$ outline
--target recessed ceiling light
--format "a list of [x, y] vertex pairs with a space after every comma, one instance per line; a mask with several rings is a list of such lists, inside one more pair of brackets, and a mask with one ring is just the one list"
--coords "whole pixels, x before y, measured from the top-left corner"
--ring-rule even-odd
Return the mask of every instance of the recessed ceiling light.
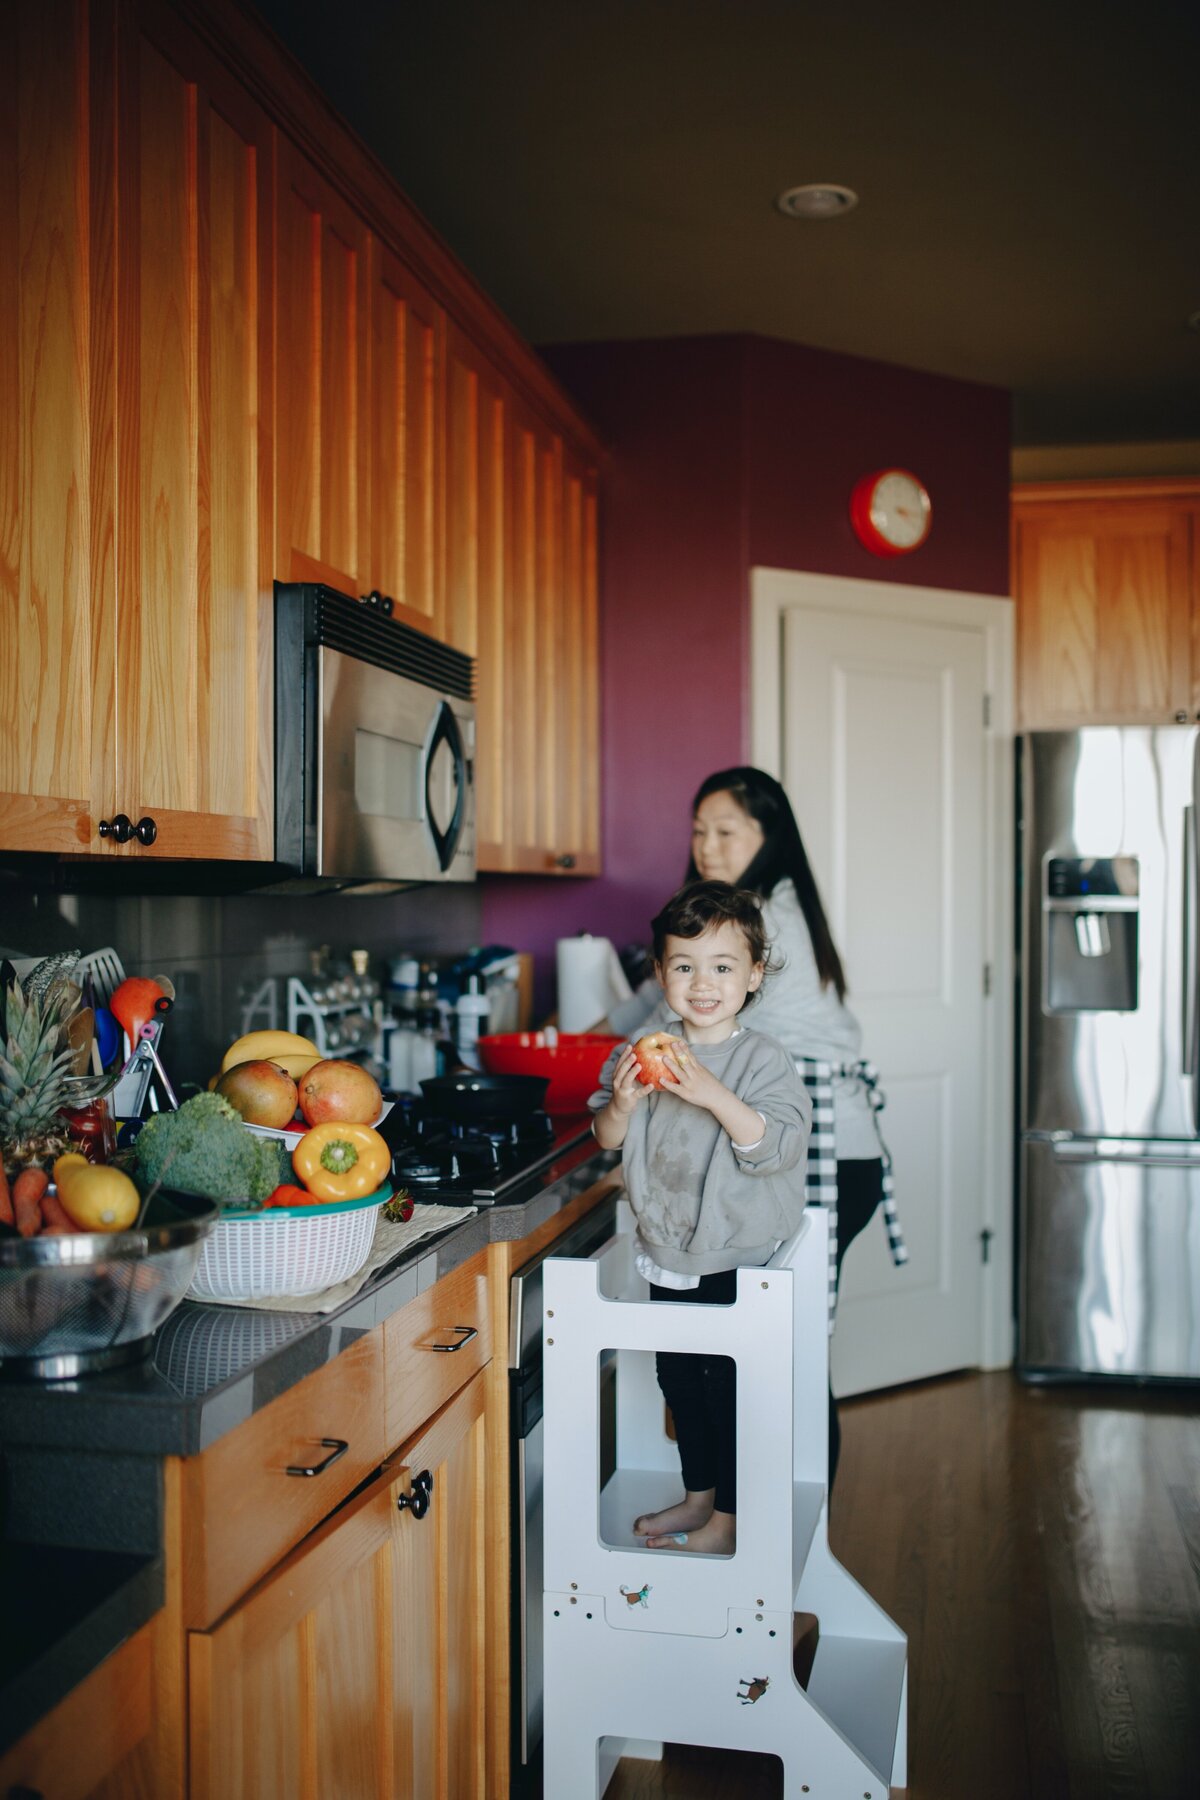
[[810, 183], [791, 188], [779, 194], [775, 203], [778, 209], [787, 216], [815, 220], [839, 217], [853, 209], [858, 204], [858, 195], [847, 186], [831, 183]]

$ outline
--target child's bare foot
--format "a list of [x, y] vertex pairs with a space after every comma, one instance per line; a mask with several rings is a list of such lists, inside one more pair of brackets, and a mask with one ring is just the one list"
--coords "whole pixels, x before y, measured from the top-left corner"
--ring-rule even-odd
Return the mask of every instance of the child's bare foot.
[[715, 1489], [700, 1491], [687, 1491], [684, 1500], [668, 1508], [639, 1516], [634, 1522], [633, 1531], [638, 1536], [662, 1535], [679, 1531], [692, 1531], [706, 1524], [712, 1516], [715, 1498]]
[[736, 1549], [736, 1515], [713, 1510], [708, 1521], [696, 1528], [655, 1534], [647, 1538], [647, 1547], [678, 1549], [710, 1555], [733, 1555]]

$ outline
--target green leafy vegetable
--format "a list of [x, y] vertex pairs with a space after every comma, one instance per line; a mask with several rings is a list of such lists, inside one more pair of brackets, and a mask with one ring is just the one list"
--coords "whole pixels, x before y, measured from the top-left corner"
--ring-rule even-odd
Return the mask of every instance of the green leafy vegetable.
[[239, 1113], [220, 1094], [206, 1091], [185, 1102], [177, 1111], [154, 1114], [143, 1127], [134, 1143], [134, 1160], [140, 1182], [146, 1187], [161, 1181], [163, 1187], [209, 1198], [233, 1207], [262, 1203], [291, 1173], [287, 1147], [279, 1140], [257, 1136], [247, 1128]]

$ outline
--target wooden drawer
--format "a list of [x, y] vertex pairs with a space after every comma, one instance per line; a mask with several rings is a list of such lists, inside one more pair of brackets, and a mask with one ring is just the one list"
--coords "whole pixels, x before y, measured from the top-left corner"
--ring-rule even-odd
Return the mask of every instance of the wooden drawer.
[[[353, 1343], [326, 1367], [311, 1374], [203, 1453], [183, 1463], [184, 1620], [189, 1627], [208, 1627], [338, 1505], [345, 1495], [381, 1463], [387, 1446], [383, 1429], [381, 1332], [375, 1331]], [[310, 1475], [289, 1474], [289, 1469], [320, 1470]]]
[[385, 1376], [385, 1431], [389, 1451], [399, 1445], [438, 1411], [461, 1387], [489, 1362], [492, 1353], [490, 1318], [487, 1297], [486, 1250], [441, 1280], [387, 1321], [384, 1326]]
[[116, 1649], [0, 1759], [0, 1794], [27, 1793], [59, 1800], [82, 1800], [110, 1776], [151, 1729], [151, 1627], [148, 1623]]

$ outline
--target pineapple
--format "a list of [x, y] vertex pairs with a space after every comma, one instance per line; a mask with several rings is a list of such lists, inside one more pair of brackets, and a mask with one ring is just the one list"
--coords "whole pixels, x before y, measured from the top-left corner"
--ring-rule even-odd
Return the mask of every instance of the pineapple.
[[68, 1145], [68, 1124], [59, 1116], [61, 1108], [82, 1106], [113, 1085], [110, 1077], [89, 1078], [72, 1076], [73, 1053], [66, 1030], [79, 1007], [80, 991], [70, 978], [78, 954], [47, 959], [35, 967], [23, 982], [14, 982], [0, 994], [0, 1155], [10, 1172], [32, 1165], [49, 1165]]

